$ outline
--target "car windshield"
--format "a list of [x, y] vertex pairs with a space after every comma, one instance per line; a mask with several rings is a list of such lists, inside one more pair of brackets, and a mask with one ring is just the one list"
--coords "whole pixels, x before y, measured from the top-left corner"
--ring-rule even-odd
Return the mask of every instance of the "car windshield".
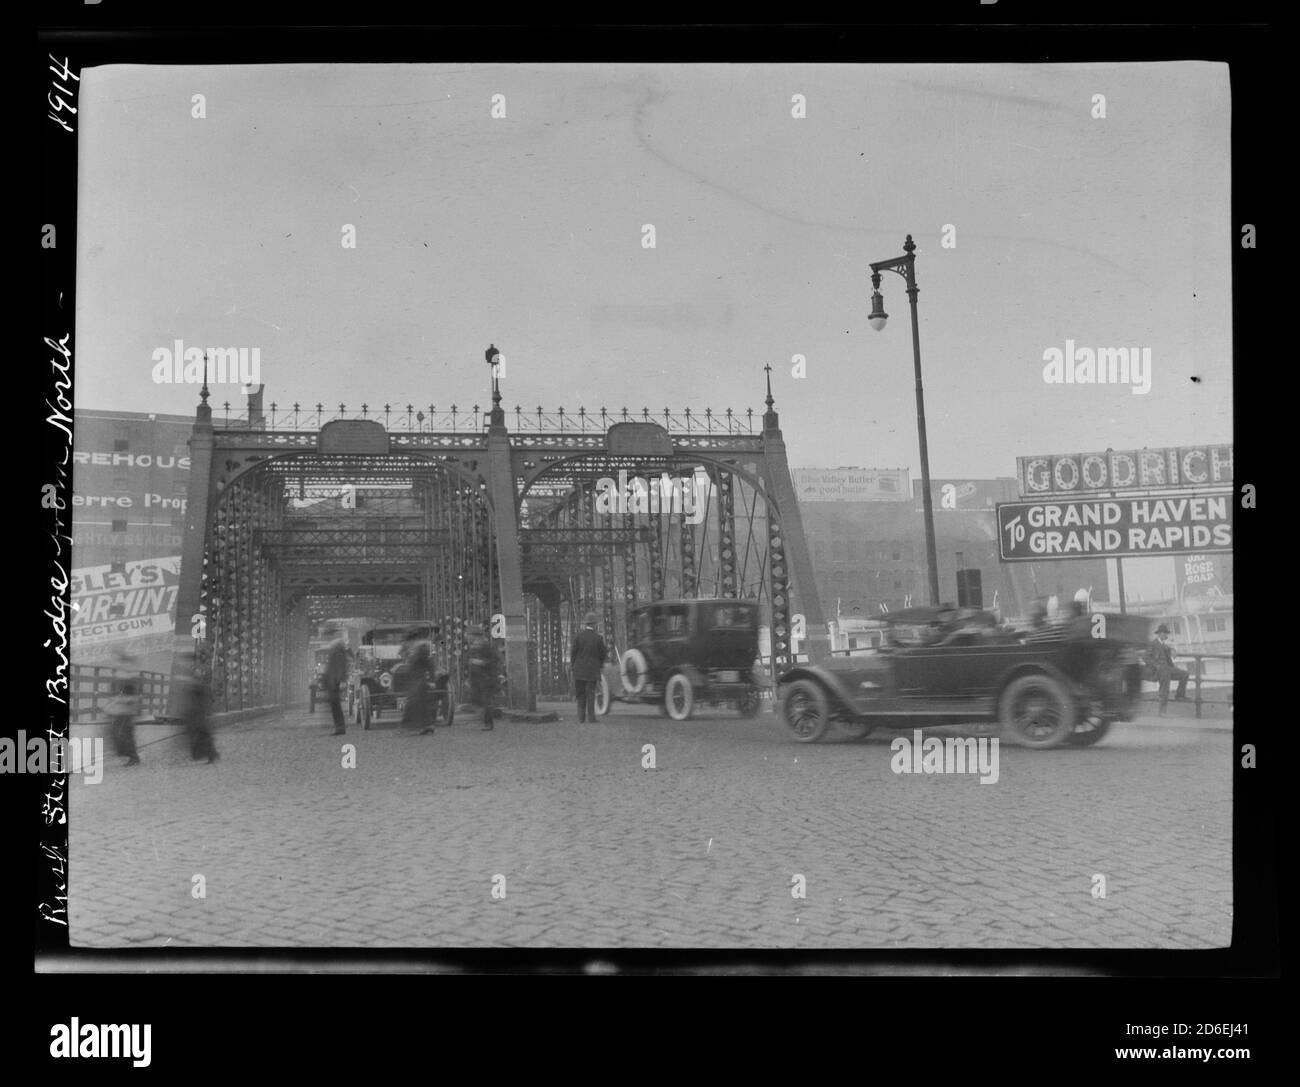
[[407, 625], [376, 627], [363, 636], [361, 644], [366, 645], [385, 647], [400, 646], [410, 638], [417, 638], [426, 640], [431, 637], [431, 626], [411, 624]]
[[715, 629], [748, 629], [756, 626], [755, 610], [752, 606], [740, 605], [720, 605], [714, 609], [712, 625]]

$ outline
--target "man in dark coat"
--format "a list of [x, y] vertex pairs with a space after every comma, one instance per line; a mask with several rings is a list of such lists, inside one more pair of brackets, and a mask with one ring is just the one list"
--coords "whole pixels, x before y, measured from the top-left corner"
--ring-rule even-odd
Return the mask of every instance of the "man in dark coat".
[[471, 701], [482, 708], [484, 712], [482, 730], [493, 730], [493, 701], [499, 684], [500, 662], [499, 655], [489, 635], [490, 625], [486, 623], [482, 632], [474, 632], [468, 648], [468, 659], [471, 689]]
[[607, 647], [595, 629], [597, 617], [593, 611], [585, 615], [583, 628], [574, 636], [570, 659], [578, 709], [578, 723], [596, 722], [594, 700], [603, 665], [607, 657]]
[[1150, 663], [1155, 672], [1159, 687], [1159, 715], [1165, 715], [1169, 696], [1170, 679], [1174, 678], [1179, 681], [1175, 701], [1187, 701], [1186, 690], [1189, 676], [1187, 671], [1174, 665], [1172, 650], [1168, 643], [1169, 628], [1163, 623], [1158, 626], [1155, 639], [1150, 650]]
[[204, 667], [194, 653], [184, 653], [182, 657], [184, 664], [183, 677], [182, 718], [190, 743], [191, 758], [197, 760], [205, 758], [210, 764], [220, 758], [213, 740], [213, 732], [210, 717], [210, 692]]
[[119, 649], [114, 658], [115, 673], [107, 713], [110, 719], [113, 741], [116, 754], [126, 757], [126, 766], [138, 765], [140, 761], [134, 735], [134, 722], [142, 709], [141, 682], [135, 659]]
[[348, 662], [347, 649], [341, 633], [335, 632], [337, 636], [330, 649], [325, 671], [325, 687], [335, 727], [333, 734], [340, 735], [346, 733], [346, 724], [341, 702], [341, 687], [346, 682], [348, 674]]

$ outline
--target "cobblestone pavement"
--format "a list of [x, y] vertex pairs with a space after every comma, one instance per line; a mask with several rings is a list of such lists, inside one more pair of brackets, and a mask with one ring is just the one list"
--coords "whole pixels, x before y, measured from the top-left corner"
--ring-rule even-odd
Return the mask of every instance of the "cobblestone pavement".
[[[555, 724], [500, 724], [490, 733], [466, 721], [423, 738], [400, 735], [389, 726], [332, 737], [325, 709], [248, 722], [219, 731], [220, 763], [191, 763], [185, 745], [162, 727], [139, 727], [143, 763], [128, 770], [111, 757], [98, 785], [72, 777], [70, 804], [70, 934], [74, 947], [300, 947], [1205, 948], [1227, 946], [1231, 935], [1231, 732], [1119, 725], [1094, 748], [1039, 751], [1001, 744], [999, 780], [981, 785], [977, 776], [892, 773], [891, 732], [858, 741], [794, 744], [771, 713], [747, 722], [720, 708], [679, 724], [646, 707], [620, 707], [598, 724], [578, 725], [570, 703]], [[343, 744], [356, 745], [356, 768], [343, 768]], [[642, 769], [644, 744], [654, 744], [656, 769]], [[806, 881], [806, 898], [793, 897], [796, 875]], [[1094, 875], [1105, 876], [1105, 897], [1096, 897]], [[504, 899], [491, 894], [497, 876], [504, 877]], [[191, 893], [201, 875], [205, 898]]]

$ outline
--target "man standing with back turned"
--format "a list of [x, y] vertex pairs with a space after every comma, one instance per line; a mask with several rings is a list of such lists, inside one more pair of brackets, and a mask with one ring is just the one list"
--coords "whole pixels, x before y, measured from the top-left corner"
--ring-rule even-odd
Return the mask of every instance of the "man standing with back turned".
[[586, 723], [589, 719], [593, 724], [596, 719], [594, 700], [603, 665], [607, 656], [607, 647], [595, 628], [597, 617], [593, 611], [585, 615], [583, 628], [575, 635], [571, 651], [571, 667], [578, 709], [578, 723]]
[[347, 649], [341, 631], [334, 631], [335, 639], [330, 649], [325, 671], [325, 685], [334, 724], [334, 736], [346, 733], [345, 719], [341, 703], [341, 687], [347, 681], [348, 671]]

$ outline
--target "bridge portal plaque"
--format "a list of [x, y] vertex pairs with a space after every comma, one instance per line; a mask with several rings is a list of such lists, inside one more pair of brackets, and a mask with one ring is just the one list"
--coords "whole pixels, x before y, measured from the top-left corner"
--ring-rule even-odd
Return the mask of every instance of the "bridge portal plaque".
[[321, 454], [370, 454], [387, 455], [390, 451], [390, 441], [388, 433], [382, 424], [373, 420], [336, 420], [325, 423], [318, 433], [317, 452]]

